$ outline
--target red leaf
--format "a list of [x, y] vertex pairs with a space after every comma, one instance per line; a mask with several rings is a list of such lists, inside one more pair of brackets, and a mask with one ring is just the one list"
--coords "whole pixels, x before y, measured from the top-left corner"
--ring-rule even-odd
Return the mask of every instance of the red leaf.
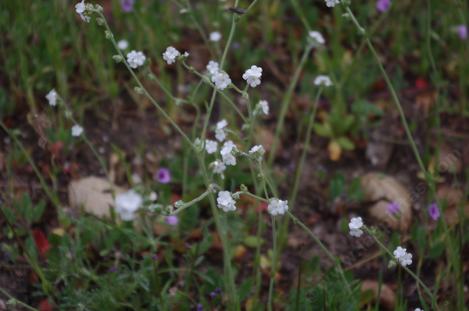
[[423, 78], [417, 78], [415, 81], [415, 87], [419, 90], [424, 90], [428, 88], [428, 82]]
[[49, 242], [46, 236], [41, 229], [33, 229], [33, 235], [36, 246], [41, 256], [44, 256], [50, 248], [51, 247]]

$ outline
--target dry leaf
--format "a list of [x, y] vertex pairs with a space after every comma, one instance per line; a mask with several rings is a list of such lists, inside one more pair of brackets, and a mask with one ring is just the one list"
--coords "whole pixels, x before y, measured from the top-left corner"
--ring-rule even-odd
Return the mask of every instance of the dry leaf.
[[328, 145], [328, 151], [330, 160], [334, 161], [338, 161], [340, 159], [342, 151], [342, 149], [338, 143], [336, 141], [332, 140]]
[[376, 299], [379, 293], [379, 303], [389, 310], [393, 310], [395, 306], [396, 298], [394, 291], [387, 285], [382, 283], [381, 285], [376, 281], [370, 280], [366, 280], [362, 282], [361, 289], [362, 292], [368, 292], [368, 291], [372, 292], [375, 299]]
[[444, 212], [444, 216], [447, 223], [451, 226], [458, 224], [460, 220], [460, 212], [468, 218], [469, 218], [469, 204], [465, 204], [463, 211], [459, 211], [464, 200], [464, 193], [462, 189], [448, 186], [443, 186], [438, 189], [437, 194], [437, 198], [441, 203], [446, 204], [446, 208]]
[[[402, 231], [406, 231], [410, 226], [412, 214], [411, 207], [411, 196], [405, 187], [393, 177], [376, 173], [369, 173], [361, 177], [361, 187], [363, 191], [365, 200], [369, 202], [376, 202], [369, 211], [372, 216], [385, 223], [393, 229], [399, 229]], [[390, 213], [388, 209], [389, 203], [393, 202], [399, 204], [399, 213], [395, 215]]]
[[459, 174], [462, 170], [462, 162], [457, 155], [457, 154], [446, 147], [444, 147], [439, 150], [439, 154], [438, 161], [434, 158], [430, 161], [430, 169], [434, 170], [435, 163], [438, 163], [436, 168], [438, 172], [443, 173]]
[[114, 190], [116, 194], [124, 192], [125, 190], [112, 184], [107, 179], [91, 176], [71, 182], [68, 187], [69, 203], [72, 208], [82, 208], [86, 212], [94, 215], [100, 218], [110, 217], [110, 208], [115, 204], [112, 193]]

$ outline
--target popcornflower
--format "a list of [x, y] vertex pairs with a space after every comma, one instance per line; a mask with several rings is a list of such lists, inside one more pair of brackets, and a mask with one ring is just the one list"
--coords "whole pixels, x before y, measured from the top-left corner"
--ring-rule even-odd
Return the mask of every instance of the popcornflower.
[[126, 50], [128, 48], [129, 44], [127, 40], [123, 39], [118, 41], [117, 45], [120, 50]]
[[138, 193], [133, 190], [129, 190], [129, 191], [122, 193], [116, 195], [115, 202], [116, 211], [119, 215], [122, 220], [126, 221], [130, 221], [134, 219], [136, 211], [140, 208], [143, 202], [142, 197]]
[[75, 5], [75, 10], [76, 12], [80, 17], [83, 21], [88, 22], [90, 21], [90, 17], [86, 15], [86, 4], [84, 0], [83, 0]]
[[233, 198], [231, 192], [227, 191], [220, 191], [219, 193], [218, 191], [217, 202], [217, 206], [224, 211], [227, 212], [236, 210], [236, 204], [235, 206], [236, 201]]
[[162, 55], [163, 55], [163, 58], [169, 65], [174, 63], [175, 62], [177, 57], [181, 55], [181, 53], [176, 49], [172, 46], [169, 46]]
[[354, 237], [360, 237], [363, 233], [362, 229], [363, 225], [363, 221], [361, 217], [353, 217], [355, 218], [351, 218], [351, 219], [348, 226], [349, 226], [349, 234]]
[[269, 105], [268, 101], [264, 100], [260, 100], [258, 104], [259, 109], [265, 116], [269, 115]]
[[262, 70], [263, 72], [262, 68], [254, 65], [245, 71], [245, 72], [242, 77], [247, 82], [249, 86], [254, 88], [261, 84]]
[[127, 54], [127, 61], [130, 67], [134, 69], [135, 69], [143, 65], [146, 59], [145, 55], [140, 51], [137, 51], [133, 50]]
[[281, 200], [277, 198], [273, 198], [269, 200], [268, 207], [268, 212], [273, 216], [281, 215], [285, 214], [288, 209], [288, 201], [286, 200]]
[[315, 44], [316, 45], [323, 45], [325, 44], [325, 40], [321, 33], [317, 31], [309, 31], [308, 36], [309, 34], [309, 36]]
[[212, 154], [216, 152], [218, 147], [218, 143], [216, 141], [210, 140], [205, 140], [205, 149], [208, 154]]
[[73, 137], [77, 137], [79, 136], [83, 133], [83, 129], [80, 125], [76, 124], [71, 128], [71, 133]]
[[265, 154], [265, 150], [263, 146], [261, 145], [255, 145], [248, 151], [249, 155], [254, 156], [257, 161], [261, 162], [264, 154]]
[[221, 161], [214, 161], [209, 165], [211, 168], [213, 173], [216, 174], [221, 175], [221, 178], [224, 179], [224, 175], [223, 174], [226, 169], [226, 168], [225, 164]]
[[314, 85], [319, 86], [329, 87], [332, 86], [332, 82], [329, 76], [323, 75], [319, 75], [315, 78], [314, 83]]
[[406, 248], [401, 248], [403, 247], [399, 246], [394, 250], [393, 254], [398, 263], [402, 265], [404, 267], [408, 265], [412, 264], [412, 254], [408, 253], [406, 250]]
[[212, 32], [211, 32], [209, 36], [210, 41], [215, 42], [217, 42], [221, 40], [222, 36], [220, 32], [216, 31]]
[[225, 128], [226, 128], [228, 124], [226, 120], [224, 119], [220, 120], [222, 121], [217, 122], [215, 130], [215, 135], [216, 139], [220, 142], [222, 142], [225, 140], [226, 136]]
[[207, 71], [211, 74], [209, 75], [213, 75], [219, 71], [219, 63], [215, 61], [211, 60], [210, 60], [206, 67]]
[[211, 78], [211, 79], [217, 89], [222, 90], [223, 90], [228, 87], [231, 83], [232, 82], [229, 76], [226, 72], [220, 70], [211, 75], [213, 76]]
[[230, 166], [235, 166], [237, 162], [236, 163], [236, 158], [234, 154], [237, 150], [237, 148], [235, 144], [230, 140], [224, 143], [220, 151], [222, 158], [224, 164]]
[[56, 106], [58, 97], [57, 91], [56, 93], [55, 89], [53, 89], [45, 96], [48, 101], [49, 105], [52, 106]]
[[329, 7], [333, 7], [340, 3], [340, 0], [325, 0], [326, 6]]

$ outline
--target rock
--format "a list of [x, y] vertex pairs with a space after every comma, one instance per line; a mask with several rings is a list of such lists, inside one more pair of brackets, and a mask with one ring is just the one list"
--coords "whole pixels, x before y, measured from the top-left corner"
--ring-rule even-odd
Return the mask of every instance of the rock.
[[[364, 195], [364, 199], [368, 202], [375, 202], [369, 210], [370, 215], [386, 224], [393, 229], [403, 231], [407, 231], [410, 225], [412, 216], [411, 205], [411, 196], [405, 187], [397, 180], [393, 177], [377, 173], [369, 173], [361, 177], [361, 187]], [[393, 214], [389, 212], [389, 203], [397, 203], [399, 207], [399, 213]]]
[[[389, 310], [394, 310], [396, 300], [396, 296], [393, 290], [387, 285], [382, 283], [381, 286], [377, 281], [371, 280], [366, 280], [362, 282], [361, 289], [362, 293], [371, 292], [375, 300], [377, 299], [380, 303], [384, 307]], [[379, 293], [379, 298], [378, 296]]]
[[110, 208], [114, 206], [113, 189], [116, 194], [124, 192], [125, 190], [111, 183], [107, 179], [91, 176], [71, 182], [68, 187], [69, 202], [71, 207], [77, 209], [82, 209], [86, 212], [94, 215], [100, 218], [110, 218]]

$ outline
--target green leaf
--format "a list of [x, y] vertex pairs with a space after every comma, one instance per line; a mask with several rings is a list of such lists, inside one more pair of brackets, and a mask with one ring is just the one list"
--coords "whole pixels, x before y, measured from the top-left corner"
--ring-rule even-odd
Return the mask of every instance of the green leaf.
[[249, 236], [244, 239], [244, 244], [249, 247], [254, 248], [255, 248], [263, 244], [263, 239], [256, 236]]
[[355, 147], [352, 141], [346, 137], [339, 137], [341, 138], [337, 138], [336, 141], [343, 149], [348, 150], [353, 150]]

